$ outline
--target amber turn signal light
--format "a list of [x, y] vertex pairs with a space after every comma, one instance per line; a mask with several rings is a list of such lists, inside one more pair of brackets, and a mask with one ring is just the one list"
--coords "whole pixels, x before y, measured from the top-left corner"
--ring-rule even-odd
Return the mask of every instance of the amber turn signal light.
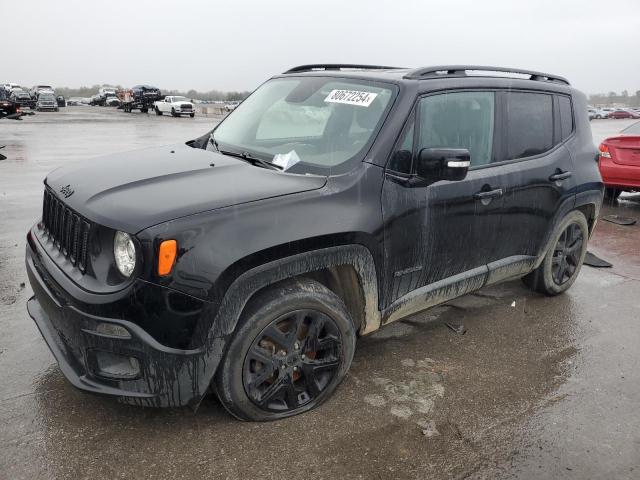
[[166, 240], [161, 243], [159, 247], [158, 262], [158, 275], [163, 276], [168, 275], [171, 271], [175, 262], [176, 257], [177, 253], [177, 244], [176, 240]]

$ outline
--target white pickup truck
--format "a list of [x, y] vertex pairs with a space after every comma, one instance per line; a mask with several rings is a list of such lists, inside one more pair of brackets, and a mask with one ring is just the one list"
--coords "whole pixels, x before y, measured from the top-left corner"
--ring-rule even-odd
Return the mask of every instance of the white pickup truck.
[[157, 115], [161, 115], [164, 113], [169, 113], [173, 116], [189, 115], [192, 119], [195, 115], [194, 105], [185, 97], [181, 96], [166, 96], [164, 100], [154, 102], [154, 108]]

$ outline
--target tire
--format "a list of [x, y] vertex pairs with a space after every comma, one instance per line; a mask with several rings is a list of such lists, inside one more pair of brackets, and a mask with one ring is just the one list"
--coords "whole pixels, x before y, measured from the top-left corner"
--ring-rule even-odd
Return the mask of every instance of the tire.
[[608, 199], [614, 200], [618, 198], [622, 192], [620, 189], [612, 187], [606, 187], [604, 192], [605, 198], [610, 198]]
[[313, 409], [330, 397], [347, 373], [354, 355], [356, 334], [353, 322], [342, 300], [336, 295], [318, 282], [306, 278], [279, 283], [257, 294], [244, 309], [235, 333], [219, 366], [214, 382], [214, 389], [225, 408], [237, 419], [251, 421], [271, 421], [296, 415]]
[[551, 245], [542, 262], [537, 268], [522, 279], [525, 285], [535, 291], [550, 296], [554, 296], [562, 293], [572, 286], [578, 275], [586, 255], [588, 238], [589, 234], [587, 221], [584, 215], [578, 211], [572, 211], [562, 221], [556, 230], [552, 239]]
[[172, 107], [171, 111], [171, 115], [174, 117], [179, 116], [176, 113], [175, 109]]
[[196, 117], [195, 116], [195, 113], [190, 113], [189, 117], [190, 116], [192, 118]]
[[156, 115], [161, 116], [162, 116], [162, 111], [160, 111], [158, 107], [155, 107], [155, 111]]

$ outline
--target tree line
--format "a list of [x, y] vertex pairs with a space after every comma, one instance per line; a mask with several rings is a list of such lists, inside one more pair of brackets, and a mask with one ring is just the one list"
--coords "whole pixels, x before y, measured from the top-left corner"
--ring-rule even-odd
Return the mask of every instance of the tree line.
[[604, 105], [602, 106], [617, 104], [623, 104], [630, 107], [640, 107], [640, 90], [637, 90], [632, 96], [626, 89], [619, 93], [613, 91], [606, 93], [589, 94], [589, 103], [596, 105]]
[[[179, 95], [184, 96], [190, 99], [220, 101], [240, 101], [247, 97], [252, 92], [246, 91], [226, 91], [212, 90], [204, 92], [200, 92], [192, 89], [187, 91], [173, 90], [161, 90], [162, 94], [175, 96]], [[55, 87], [56, 95], [61, 95], [67, 98], [72, 97], [90, 97], [98, 93], [99, 89], [104, 86], [110, 86], [121, 90], [123, 87], [119, 85], [94, 85], [90, 87], [84, 86], [78, 88], [62, 87]]]

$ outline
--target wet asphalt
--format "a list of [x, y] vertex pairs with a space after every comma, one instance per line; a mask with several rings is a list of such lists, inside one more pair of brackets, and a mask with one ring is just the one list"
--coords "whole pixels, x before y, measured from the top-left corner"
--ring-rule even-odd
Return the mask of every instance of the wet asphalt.
[[[314, 412], [275, 423], [241, 423], [231, 418], [213, 397], [207, 398], [197, 413], [184, 409], [162, 410], [121, 405], [110, 399], [81, 393], [66, 382], [24, 306], [31, 294], [23, 264], [26, 231], [40, 214], [43, 178], [53, 168], [82, 158], [192, 139], [216, 125], [216, 117], [172, 118], [94, 107], [69, 107], [58, 113], [40, 113], [21, 122], [0, 121], [0, 143], [9, 159], [0, 162], [0, 479], [37, 479], [352, 478], [375, 479], [411, 478], [640, 479], [640, 225], [620, 226], [600, 220], [589, 249], [615, 265], [610, 269], [583, 268], [575, 285], [565, 294], [551, 299], [530, 292], [518, 281], [488, 288], [397, 323], [359, 341], [352, 369], [334, 397]], [[640, 220], [640, 195], [626, 195], [604, 207], [603, 215], [615, 213]], [[621, 120], [592, 121], [596, 142], [632, 123]], [[454, 333], [444, 323], [466, 326], [465, 335]]]

